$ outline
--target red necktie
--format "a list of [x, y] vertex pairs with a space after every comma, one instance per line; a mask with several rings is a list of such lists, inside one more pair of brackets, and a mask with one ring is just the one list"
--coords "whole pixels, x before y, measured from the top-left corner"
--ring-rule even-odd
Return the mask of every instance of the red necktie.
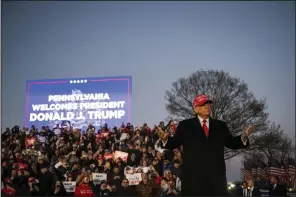
[[205, 133], [205, 134], [208, 138], [209, 132], [209, 130], [206, 123], [208, 122], [204, 119], [202, 122], [203, 122], [203, 129]]

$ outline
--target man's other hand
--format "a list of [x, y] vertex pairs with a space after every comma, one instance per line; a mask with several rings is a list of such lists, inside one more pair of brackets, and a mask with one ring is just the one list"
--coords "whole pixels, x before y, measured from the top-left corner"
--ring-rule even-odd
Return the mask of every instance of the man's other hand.
[[255, 128], [254, 126], [250, 126], [245, 130], [245, 134], [247, 137], [254, 132]]
[[246, 141], [249, 135], [250, 135], [254, 132], [255, 128], [254, 126], [249, 126], [244, 132], [242, 136], [243, 141]]

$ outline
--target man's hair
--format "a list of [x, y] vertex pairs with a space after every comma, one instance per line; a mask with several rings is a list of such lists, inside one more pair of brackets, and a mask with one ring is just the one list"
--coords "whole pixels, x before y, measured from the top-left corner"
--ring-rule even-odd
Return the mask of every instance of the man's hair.
[[274, 175], [270, 176], [273, 177], [274, 177], [277, 182], [280, 182], [280, 178], [278, 176]]
[[250, 182], [254, 184], [254, 180], [253, 179], [249, 179], [248, 182]]

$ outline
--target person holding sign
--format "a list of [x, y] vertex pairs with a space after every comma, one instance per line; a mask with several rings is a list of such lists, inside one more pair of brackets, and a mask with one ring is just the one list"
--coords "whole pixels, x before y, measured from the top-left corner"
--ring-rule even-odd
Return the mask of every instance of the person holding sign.
[[121, 183], [121, 186], [118, 188], [117, 193], [121, 195], [122, 196], [136, 196], [136, 192], [130, 187], [129, 186], [129, 180], [127, 179], [123, 179]]
[[90, 183], [90, 179], [88, 174], [83, 174], [81, 178], [82, 178], [82, 181], [78, 187], [76, 187], [74, 194], [74, 196], [95, 196], [95, 192], [93, 191], [91, 186]]
[[62, 183], [60, 182], [62, 181], [57, 180], [54, 185], [53, 188], [53, 192], [54, 190], [53, 194], [56, 196], [66, 196], [66, 194], [67, 194], [65, 189]]
[[103, 181], [100, 186], [100, 196], [107, 196], [112, 195], [114, 190], [115, 190], [115, 188], [113, 185], [112, 188], [109, 184], [108, 185], [106, 181]]
[[244, 131], [242, 135], [236, 137], [232, 136], [226, 123], [224, 122], [210, 117], [212, 101], [205, 95], [198, 95], [193, 102], [193, 109], [197, 117], [181, 121], [177, 127], [175, 136], [169, 138], [169, 133], [165, 133], [162, 137], [162, 144], [164, 149], [173, 149], [178, 148], [183, 145], [184, 152], [183, 161], [182, 191], [182, 195], [187, 196], [214, 196], [219, 195], [223, 196], [228, 194], [227, 190], [226, 169], [224, 158], [224, 147], [232, 149], [238, 149], [247, 148], [249, 144], [248, 136], [254, 131], [254, 127], [250, 126]]

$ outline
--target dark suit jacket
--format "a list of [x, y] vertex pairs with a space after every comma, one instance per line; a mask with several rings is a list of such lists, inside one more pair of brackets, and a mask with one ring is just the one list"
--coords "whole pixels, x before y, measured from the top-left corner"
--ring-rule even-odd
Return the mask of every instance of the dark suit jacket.
[[252, 197], [255, 196], [261, 196], [261, 193], [258, 188], [254, 188], [252, 192]]
[[52, 196], [53, 190], [52, 192], [51, 186], [53, 182], [53, 178], [54, 178], [52, 174], [48, 171], [44, 174], [41, 174], [40, 179], [39, 177], [40, 183], [40, 192], [39, 192], [41, 196]]
[[235, 190], [235, 196], [243, 196], [243, 188], [239, 186], [240, 187], [236, 187]]
[[241, 136], [233, 137], [230, 133], [227, 124], [222, 121], [210, 118], [209, 121], [209, 135], [207, 138], [197, 117], [190, 119], [184, 120], [180, 122], [177, 128], [175, 136], [173, 138], [169, 138], [167, 144], [164, 146], [168, 149], [175, 149], [182, 145], [184, 150], [183, 161], [183, 172], [182, 185], [184, 186], [182, 195], [191, 196], [197, 196], [201, 195], [205, 196], [214, 195], [228, 195], [227, 189], [226, 170], [224, 159], [224, 148], [225, 146], [231, 149], [236, 149], [245, 148], [249, 145], [249, 141], [245, 147], [241, 140]]
[[275, 188], [272, 188], [270, 192], [270, 196], [287, 196], [287, 191], [285, 187], [281, 185], [279, 185], [277, 184]]

